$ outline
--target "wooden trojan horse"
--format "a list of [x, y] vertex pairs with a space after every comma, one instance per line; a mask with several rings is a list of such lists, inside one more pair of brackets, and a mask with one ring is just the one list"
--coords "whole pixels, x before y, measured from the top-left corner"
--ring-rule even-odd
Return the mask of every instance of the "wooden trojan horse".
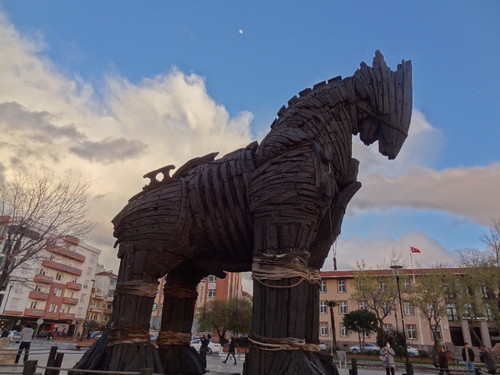
[[[75, 368], [128, 371], [151, 367], [156, 373], [175, 374], [201, 374], [205, 372], [196, 351], [189, 346], [197, 285], [202, 278], [210, 274], [223, 278], [226, 271], [235, 272], [252, 271], [254, 286], [251, 348], [245, 359], [244, 373], [248, 375], [313, 374], [335, 374], [336, 370], [329, 356], [319, 353], [319, 270], [340, 230], [347, 204], [361, 185], [357, 180], [358, 161], [352, 158], [352, 136], [358, 134], [367, 146], [378, 140], [379, 151], [390, 159], [395, 158], [407, 136], [412, 110], [411, 62], [403, 61], [394, 72], [388, 68], [381, 53], [377, 51], [371, 67], [363, 63], [353, 76], [342, 79], [338, 77], [301, 92], [280, 109], [268, 135], [259, 144], [255, 142], [218, 159], [215, 153], [191, 160], [170, 176], [171, 165], [149, 173], [150, 183], [134, 196], [113, 220], [121, 262], [111, 324], [102, 337], [84, 356]], [[148, 342], [149, 320], [159, 278], [166, 276], [165, 299], [157, 350]]]

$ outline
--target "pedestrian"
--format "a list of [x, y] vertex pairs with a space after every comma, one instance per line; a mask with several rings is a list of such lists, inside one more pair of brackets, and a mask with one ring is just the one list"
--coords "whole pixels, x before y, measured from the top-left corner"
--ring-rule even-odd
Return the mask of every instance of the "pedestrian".
[[484, 363], [489, 374], [494, 375], [496, 374], [496, 366], [491, 356], [490, 352], [486, 348], [485, 346], [481, 346], [479, 350], [480, 356], [480, 360]]
[[225, 363], [226, 363], [230, 356], [232, 355], [234, 360], [234, 365], [236, 365], [237, 364], [235, 354], [235, 345], [234, 336], [232, 336], [231, 335], [229, 344], [228, 353], [226, 359], [222, 362]]
[[386, 372], [387, 375], [395, 375], [395, 364], [394, 357], [395, 353], [393, 349], [390, 347], [390, 343], [388, 342], [387, 342], [385, 347], [380, 350], [380, 358], [385, 366]]
[[28, 360], [29, 352], [33, 335], [34, 331], [31, 327], [30, 323], [26, 323], [24, 328], [21, 331], [20, 336], [21, 334], [19, 349], [15, 359], [15, 363], [17, 364], [18, 363], [23, 350], [24, 349], [25, 350], [24, 361], [25, 362]]
[[475, 355], [472, 349], [470, 348], [468, 343], [465, 343], [463, 348], [462, 351], [462, 358], [465, 363], [466, 369], [468, 374], [474, 375], [475, 373], [474, 363]]
[[448, 375], [449, 375], [450, 371], [448, 365], [448, 354], [445, 349], [444, 346], [440, 346], [439, 349], [438, 355], [439, 375], [443, 375], [445, 371]]
[[200, 357], [202, 361], [205, 370], [206, 372], [207, 365], [207, 361], [206, 357], [209, 351], [209, 345], [211, 337], [211, 335], [209, 334], [204, 334], [202, 338], [200, 340], [201, 344], [199, 352], [200, 352]]

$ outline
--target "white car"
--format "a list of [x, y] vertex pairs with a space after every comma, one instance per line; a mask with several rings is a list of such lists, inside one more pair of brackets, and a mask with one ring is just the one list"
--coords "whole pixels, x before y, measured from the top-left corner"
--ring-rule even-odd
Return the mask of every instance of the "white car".
[[[222, 348], [220, 344], [212, 341], [211, 340], [208, 346], [208, 355], [217, 354], [221, 353], [222, 352]], [[195, 348], [196, 351], [199, 352], [201, 345], [201, 340], [198, 338], [196, 338], [191, 340], [190, 345], [191, 347]]]
[[416, 348], [409, 345], [407, 347], [408, 355], [414, 357], [419, 355], [419, 350]]
[[377, 353], [380, 351], [380, 347], [372, 343], [365, 343], [364, 346], [364, 351], [360, 349], [360, 347], [359, 345], [351, 346], [348, 351], [354, 354], [365, 352], [363, 353]]

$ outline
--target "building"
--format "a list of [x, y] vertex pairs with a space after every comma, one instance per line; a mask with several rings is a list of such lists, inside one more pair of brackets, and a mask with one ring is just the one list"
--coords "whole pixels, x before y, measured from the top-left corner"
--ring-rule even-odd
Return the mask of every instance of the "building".
[[[82, 332], [95, 274], [100, 250], [71, 236], [65, 236], [42, 249], [36, 259], [28, 261], [21, 267], [16, 268], [11, 274], [5, 290], [1, 291], [1, 324], [8, 329], [18, 328], [22, 324], [29, 322], [36, 326], [39, 322], [38, 331], [46, 334], [50, 331], [74, 337]], [[5, 219], [0, 224], [0, 234], [11, 225], [10, 220]], [[0, 237], [0, 247], [2, 247], [6, 237]]]
[[[240, 298], [243, 296], [242, 285], [242, 277], [240, 273], [230, 273], [230, 271], [224, 279], [218, 278], [212, 275], [202, 279], [198, 285], [197, 288], [198, 297], [195, 306], [195, 319], [194, 326], [196, 326], [196, 316], [198, 309], [210, 300], [226, 300], [234, 298]], [[166, 279], [162, 278], [159, 281], [159, 285], [153, 306], [150, 327], [152, 331], [159, 331], [161, 326], [161, 319], [163, 303], [164, 300], [163, 291]]]
[[87, 322], [91, 321], [96, 322], [99, 328], [104, 328], [111, 318], [112, 310], [112, 305], [116, 289], [117, 281], [117, 275], [110, 271], [106, 271], [102, 270], [102, 266], [99, 265], [98, 271], [94, 277], [91, 298], [87, 312], [86, 317]]
[[[344, 315], [352, 311], [367, 308], [365, 303], [356, 301], [353, 296], [357, 286], [355, 275], [357, 271], [329, 271], [321, 272], [322, 280], [320, 290], [320, 328], [320, 340], [327, 345], [332, 343], [332, 332], [330, 312], [326, 301], [334, 300], [337, 304], [334, 310], [336, 337], [337, 344], [344, 349], [359, 342], [357, 333], [348, 331], [342, 323]], [[487, 318], [473, 319], [469, 317], [459, 318], [456, 296], [448, 294], [445, 301], [447, 314], [442, 318], [436, 333], [441, 342], [449, 346], [462, 346], [466, 341], [475, 346], [480, 346], [478, 338], [488, 347], [492, 347], [499, 337], [492, 323]], [[426, 350], [433, 346], [433, 338], [430, 325], [424, 315], [406, 299], [411, 289], [411, 285], [417, 285], [423, 276], [428, 274], [436, 269], [405, 269], [401, 271], [400, 285], [403, 305], [404, 325], [408, 345]], [[400, 329], [402, 324], [399, 301], [396, 301], [395, 308], [384, 320], [384, 329]], [[439, 270], [458, 277], [468, 272], [465, 268], [448, 268]], [[374, 271], [368, 271], [371, 275], [388, 276], [395, 276], [394, 270], [378, 270]], [[376, 342], [376, 332], [365, 338], [367, 342]]]

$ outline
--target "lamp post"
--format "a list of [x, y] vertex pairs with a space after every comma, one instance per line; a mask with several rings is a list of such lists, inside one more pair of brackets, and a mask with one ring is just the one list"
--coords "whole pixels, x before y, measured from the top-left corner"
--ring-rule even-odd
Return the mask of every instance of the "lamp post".
[[401, 293], [400, 284], [400, 279], [399, 274], [397, 270], [404, 268], [400, 265], [393, 265], [389, 267], [395, 271], [395, 275], [397, 286], [398, 296], [400, 307], [401, 320], [403, 337], [403, 343], [405, 352], [406, 362], [406, 375], [413, 375], [413, 369], [409, 359], [407, 344], [406, 334], [404, 320], [404, 313], [403, 309]]

